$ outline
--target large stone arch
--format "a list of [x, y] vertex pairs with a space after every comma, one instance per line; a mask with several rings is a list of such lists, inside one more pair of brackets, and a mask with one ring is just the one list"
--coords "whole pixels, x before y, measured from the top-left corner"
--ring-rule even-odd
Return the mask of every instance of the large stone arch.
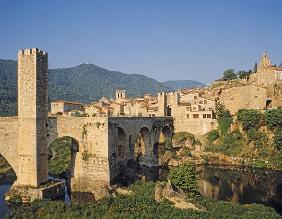
[[[56, 159], [56, 156], [60, 156], [58, 151], [53, 151], [51, 147], [51, 150], [50, 147], [55, 143], [63, 143], [60, 141], [70, 141], [70, 147], [66, 149], [70, 151], [70, 158], [69, 162], [70, 168], [69, 177], [72, 178], [76, 176], [77, 174], [78, 169], [75, 165], [79, 162], [76, 161], [77, 154], [80, 150], [80, 148], [79, 141], [72, 137], [68, 136], [64, 136], [56, 139], [52, 142], [50, 144], [48, 147], [51, 151], [53, 157], [50, 158], [52, 159]], [[64, 158], [67, 159], [67, 157]]]

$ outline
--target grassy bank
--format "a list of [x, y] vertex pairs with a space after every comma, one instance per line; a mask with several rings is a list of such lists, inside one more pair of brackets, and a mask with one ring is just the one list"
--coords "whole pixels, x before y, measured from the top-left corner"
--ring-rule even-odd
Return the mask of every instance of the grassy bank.
[[207, 198], [199, 197], [191, 199], [194, 203], [198, 203], [207, 209], [207, 211], [203, 212], [188, 209], [184, 210], [178, 209], [174, 207], [168, 202], [158, 203], [154, 201], [154, 183], [148, 182], [150, 183], [135, 183], [130, 188], [134, 193], [129, 196], [120, 196], [108, 198], [95, 203], [79, 205], [75, 204], [67, 205], [60, 201], [40, 201], [32, 203], [30, 206], [22, 206], [15, 209], [12, 212], [7, 218], [86, 218], [226, 218], [277, 218], [281, 218], [273, 209], [262, 205], [253, 204], [251, 205], [245, 205], [233, 204], [229, 202], [217, 201], [211, 200]]

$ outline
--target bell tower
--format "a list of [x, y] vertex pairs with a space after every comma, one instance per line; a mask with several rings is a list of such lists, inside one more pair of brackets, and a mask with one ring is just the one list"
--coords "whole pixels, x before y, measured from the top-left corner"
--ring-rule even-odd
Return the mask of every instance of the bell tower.
[[271, 67], [271, 61], [269, 56], [267, 52], [265, 51], [263, 54], [262, 59], [261, 57], [260, 67], [262, 68], [266, 68]]

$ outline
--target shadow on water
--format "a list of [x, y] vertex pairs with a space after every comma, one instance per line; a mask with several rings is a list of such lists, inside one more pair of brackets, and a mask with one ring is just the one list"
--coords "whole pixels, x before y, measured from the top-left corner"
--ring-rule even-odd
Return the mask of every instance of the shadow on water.
[[200, 192], [203, 196], [218, 200], [223, 200], [243, 204], [255, 203], [262, 204], [275, 208], [278, 213], [282, 214], [282, 171], [256, 169], [250, 168], [239, 168], [219, 166], [202, 166], [197, 168], [198, 183]]
[[4, 197], [6, 192], [10, 189], [11, 185], [12, 184], [3, 184], [1, 181], [0, 183], [0, 218], [1, 218], [5, 217], [3, 216], [10, 212], [10, 209], [6, 202], [5, 203]]

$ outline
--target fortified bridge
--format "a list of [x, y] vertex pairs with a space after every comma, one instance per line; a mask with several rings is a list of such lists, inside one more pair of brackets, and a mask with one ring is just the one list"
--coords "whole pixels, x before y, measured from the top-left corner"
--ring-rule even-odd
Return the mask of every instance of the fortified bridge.
[[47, 84], [48, 54], [38, 49], [32, 49], [20, 50], [18, 54], [18, 117], [0, 117], [0, 154], [4, 156], [14, 170], [17, 176], [17, 180], [13, 186], [23, 186], [39, 188], [40, 186], [48, 181], [48, 157], [47, 150], [49, 145], [54, 141], [59, 138], [67, 136], [72, 138], [71, 157], [71, 187], [72, 191], [90, 192], [94, 194], [96, 198], [103, 197], [107, 187], [118, 180], [120, 176], [133, 171], [137, 171], [133, 164], [137, 164], [147, 166], [158, 166], [158, 149], [159, 143], [172, 135], [173, 129], [173, 121], [171, 117], [74, 117], [66, 117], [62, 116], [48, 117], [48, 97]]

